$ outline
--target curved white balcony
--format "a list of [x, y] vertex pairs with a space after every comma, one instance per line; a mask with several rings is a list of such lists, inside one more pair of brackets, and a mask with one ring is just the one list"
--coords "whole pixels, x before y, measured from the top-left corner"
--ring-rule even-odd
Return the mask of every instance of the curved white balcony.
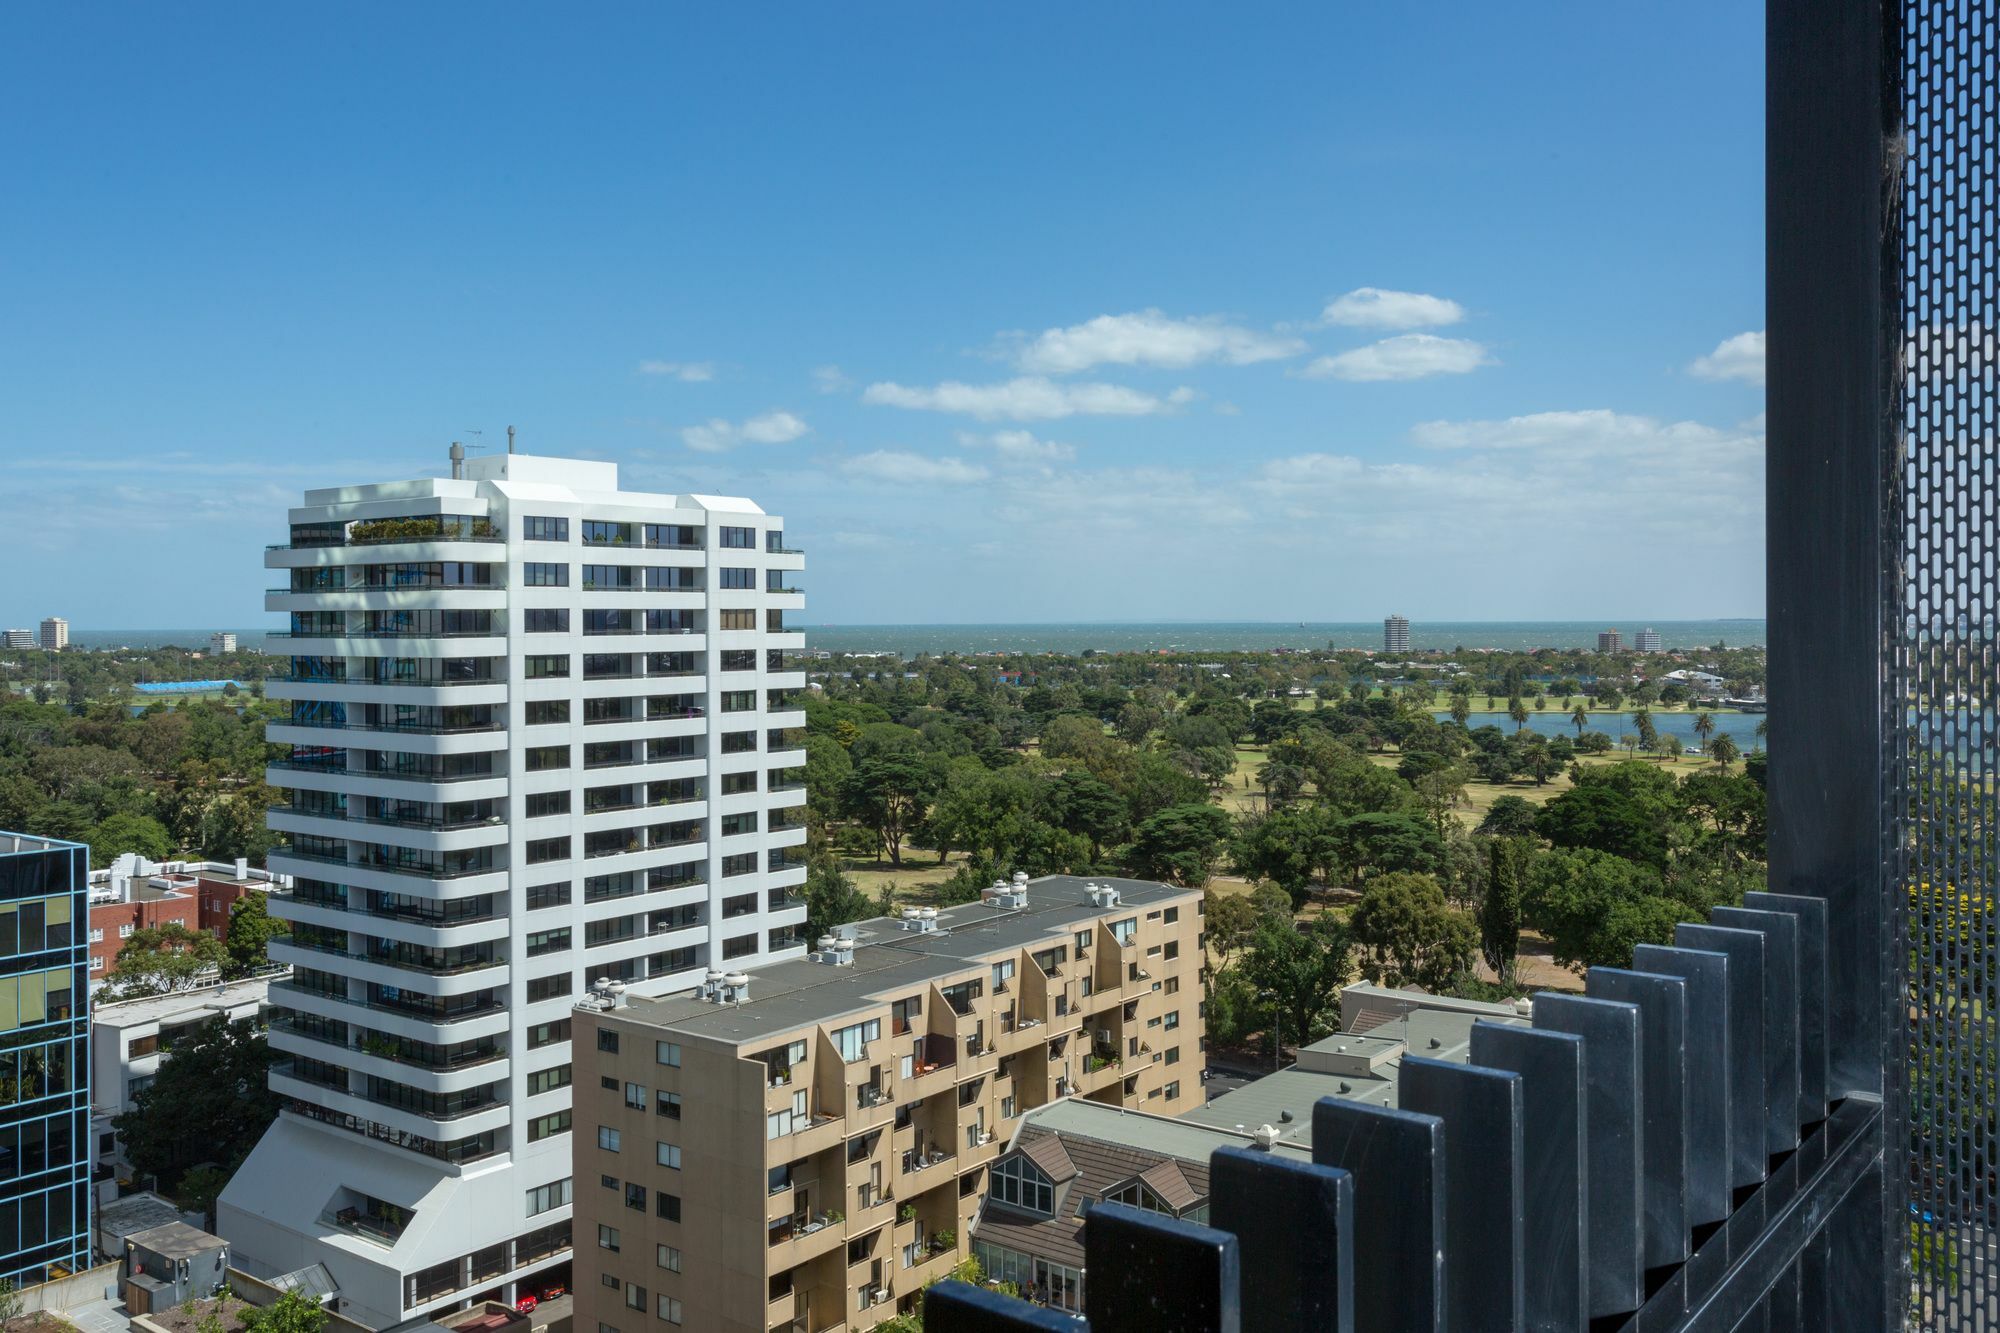
[[504, 1052], [481, 1059], [470, 1059], [444, 1068], [371, 1053], [358, 1046], [343, 1045], [299, 1032], [274, 1021], [269, 1028], [269, 1043], [274, 1050], [343, 1066], [359, 1073], [388, 1079], [429, 1092], [453, 1093], [507, 1080], [511, 1066]]
[[437, 802], [467, 800], [504, 799], [509, 791], [506, 777], [501, 775], [446, 779], [403, 777], [339, 769], [299, 768], [274, 763], [266, 768], [266, 783], [272, 787], [343, 793], [351, 798], [373, 796]]
[[294, 1097], [335, 1111], [360, 1117], [402, 1132], [418, 1134], [435, 1140], [448, 1141], [506, 1127], [509, 1119], [509, 1104], [501, 1100], [487, 1107], [455, 1117], [434, 1118], [305, 1079], [274, 1066], [270, 1079], [271, 1090], [279, 1095]]
[[[325, 995], [289, 982], [273, 982], [270, 1003], [323, 1017], [362, 1026], [413, 1040], [445, 1044], [503, 1035], [509, 1031], [510, 1017], [505, 1005], [497, 1001], [494, 1006], [456, 1016], [442, 1017], [407, 1012], [356, 999]], [[327, 955], [321, 954], [314, 965], [328, 971]]]
[[337, 747], [435, 755], [504, 751], [509, 738], [503, 726], [436, 732], [389, 727], [373, 728], [353, 722], [341, 727], [309, 726], [276, 721], [266, 724], [266, 738], [270, 743]]

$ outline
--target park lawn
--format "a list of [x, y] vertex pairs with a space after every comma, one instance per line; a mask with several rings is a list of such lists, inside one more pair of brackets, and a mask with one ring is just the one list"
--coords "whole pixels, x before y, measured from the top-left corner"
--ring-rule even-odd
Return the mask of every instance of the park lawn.
[[869, 857], [843, 856], [840, 863], [842, 869], [856, 888], [873, 898], [885, 887], [889, 887], [898, 903], [926, 904], [934, 901], [936, 887], [949, 879], [967, 860], [966, 854], [954, 852], [940, 865], [935, 852], [906, 846], [903, 851], [903, 863], [900, 868], [886, 861]]

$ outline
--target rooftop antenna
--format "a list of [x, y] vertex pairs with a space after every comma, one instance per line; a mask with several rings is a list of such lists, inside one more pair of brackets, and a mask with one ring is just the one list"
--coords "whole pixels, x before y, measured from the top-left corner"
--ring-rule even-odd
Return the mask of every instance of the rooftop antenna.
[[508, 452], [510, 455], [515, 453], [515, 437], [516, 431], [514, 426], [510, 424], [507, 428], [508, 444]]
[[[483, 441], [475, 438], [466, 445], [467, 449], [474, 452], [483, 452], [484, 447]], [[483, 430], [470, 429], [461, 433], [470, 437], [479, 437], [483, 435]]]

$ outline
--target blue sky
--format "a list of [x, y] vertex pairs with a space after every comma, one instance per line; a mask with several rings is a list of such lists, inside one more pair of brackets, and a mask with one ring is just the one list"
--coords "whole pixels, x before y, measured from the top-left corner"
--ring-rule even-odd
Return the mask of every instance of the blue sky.
[[1692, 617], [1762, 614], [1762, 19], [1756, 5], [812, 6], [4, 7], [0, 18], [0, 452], [0, 621], [66, 614], [81, 629], [263, 624], [261, 552], [304, 487], [439, 473], [452, 438], [501, 447], [511, 422], [525, 451], [615, 459], [632, 487], [751, 495], [808, 550], [808, 622], [1043, 620]]

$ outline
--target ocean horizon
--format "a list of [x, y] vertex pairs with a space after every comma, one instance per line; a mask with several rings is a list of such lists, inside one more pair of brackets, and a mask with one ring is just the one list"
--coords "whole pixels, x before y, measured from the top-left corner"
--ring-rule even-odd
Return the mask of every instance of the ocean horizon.
[[[808, 650], [839, 652], [892, 652], [907, 658], [926, 653], [1042, 653], [1199, 652], [1381, 649], [1381, 622], [1230, 622], [1192, 621], [980, 622], [949, 624], [802, 624]], [[1669, 620], [1622, 617], [1585, 620], [1411, 621], [1409, 635], [1412, 649], [1467, 650], [1594, 649], [1599, 631], [1618, 629], [1629, 647], [1640, 629], [1656, 629], [1666, 649], [1693, 649], [1723, 643], [1736, 648], [1766, 643], [1766, 621], [1763, 617]], [[71, 628], [74, 646], [99, 649], [181, 646], [205, 651], [213, 629], [95, 630]], [[269, 627], [233, 629], [243, 650], [264, 650]]]

